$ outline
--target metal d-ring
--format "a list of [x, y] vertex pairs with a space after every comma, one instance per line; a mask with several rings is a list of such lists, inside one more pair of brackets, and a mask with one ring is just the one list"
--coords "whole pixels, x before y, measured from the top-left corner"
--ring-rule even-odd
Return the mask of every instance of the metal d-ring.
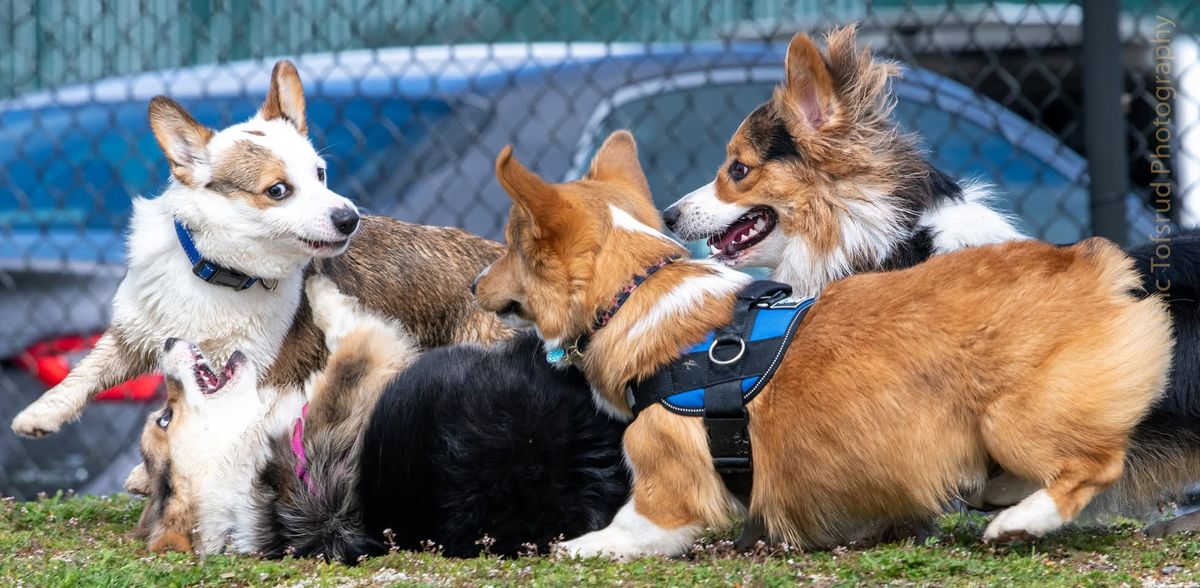
[[[728, 365], [736, 362], [742, 358], [746, 349], [746, 344], [743, 338], [730, 336], [723, 336], [715, 338], [708, 351], [709, 360], [718, 365]], [[732, 358], [728, 360], [720, 360], [714, 355], [714, 351], [718, 344], [722, 342], [731, 342], [729, 341], [737, 342], [740, 346], [736, 355]]]

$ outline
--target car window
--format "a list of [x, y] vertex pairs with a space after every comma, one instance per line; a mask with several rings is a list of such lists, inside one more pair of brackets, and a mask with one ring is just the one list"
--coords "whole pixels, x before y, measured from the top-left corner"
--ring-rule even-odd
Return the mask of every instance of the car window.
[[[900, 100], [894, 114], [902, 128], [919, 134], [933, 164], [954, 177], [979, 180], [996, 186], [994, 205], [1012, 214], [1023, 231], [1054, 242], [1073, 242], [1085, 236], [1088, 216], [1086, 188], [1076, 178], [1068, 178], [997, 130], [986, 128], [931, 105]], [[638, 140], [640, 159], [646, 170], [657, 206], [664, 208], [691, 190], [710, 181], [723, 160], [728, 139], [750, 111], [770, 97], [774, 82], [750, 82], [733, 85], [708, 85], [646, 96], [613, 107], [591, 138], [591, 153], [610, 132], [622, 128], [631, 130]]]

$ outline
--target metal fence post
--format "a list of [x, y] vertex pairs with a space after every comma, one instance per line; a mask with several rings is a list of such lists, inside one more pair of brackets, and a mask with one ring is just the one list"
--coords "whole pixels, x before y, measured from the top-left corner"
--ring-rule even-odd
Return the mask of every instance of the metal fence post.
[[1083, 102], [1085, 133], [1085, 149], [1090, 178], [1090, 209], [1093, 234], [1124, 244], [1128, 237], [1124, 198], [1128, 191], [1129, 164], [1125, 134], [1125, 120], [1121, 102], [1124, 80], [1121, 48], [1118, 32], [1119, 0], [1089, 0], [1083, 3]]

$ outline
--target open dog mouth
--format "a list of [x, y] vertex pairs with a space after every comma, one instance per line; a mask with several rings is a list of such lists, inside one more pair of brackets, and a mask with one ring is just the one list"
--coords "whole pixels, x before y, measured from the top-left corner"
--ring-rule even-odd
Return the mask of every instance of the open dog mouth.
[[759, 206], [752, 209], [737, 219], [722, 232], [711, 236], [708, 240], [708, 244], [712, 252], [711, 257], [719, 261], [728, 263], [736, 261], [744, 252], [766, 238], [776, 226], [778, 216], [771, 208]]
[[246, 363], [246, 356], [240, 351], [235, 351], [231, 356], [220, 373], [214, 373], [206, 360], [194, 348], [192, 351], [194, 360], [193, 373], [195, 380], [202, 393], [206, 395], [210, 395], [215, 393], [236, 376], [240, 369]]
[[301, 242], [310, 248], [319, 251], [324, 251], [341, 249], [348, 243], [349, 239], [344, 239], [336, 241], [327, 241], [313, 240], [302, 238], [298, 238]]

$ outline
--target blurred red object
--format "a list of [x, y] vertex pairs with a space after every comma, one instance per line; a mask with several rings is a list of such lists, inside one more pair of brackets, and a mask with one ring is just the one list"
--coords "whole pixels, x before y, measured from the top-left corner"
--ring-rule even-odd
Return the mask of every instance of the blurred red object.
[[[66, 377], [69, 372], [95, 345], [101, 334], [85, 335], [78, 335], [62, 337], [33, 344], [14, 359], [16, 364], [30, 373], [49, 388], [57, 385]], [[162, 375], [155, 373], [132, 379], [102, 392], [95, 399], [99, 401], [122, 401], [147, 402], [155, 399], [158, 389], [162, 382]]]

